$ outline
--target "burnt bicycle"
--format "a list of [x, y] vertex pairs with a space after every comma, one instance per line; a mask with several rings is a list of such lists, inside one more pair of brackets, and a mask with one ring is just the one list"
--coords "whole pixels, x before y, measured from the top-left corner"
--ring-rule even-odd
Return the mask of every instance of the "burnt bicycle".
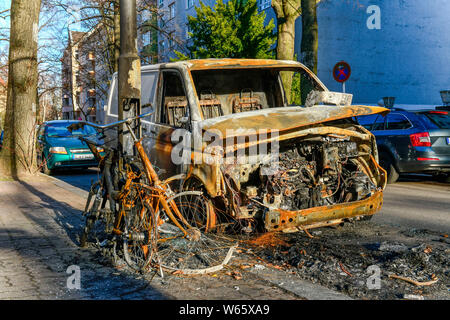
[[[211, 234], [206, 233], [204, 222], [211, 210], [210, 204], [201, 191], [192, 190], [175, 192], [171, 186], [173, 182], [183, 180], [186, 175], [180, 174], [161, 181], [158, 176], [143, 147], [142, 140], [137, 138], [133, 130], [135, 122], [149, 116], [151, 112], [126, 119], [105, 125], [100, 125], [84, 121], [74, 124], [72, 130], [77, 126], [90, 125], [98, 129], [106, 137], [105, 130], [125, 125], [132, 138], [137, 156], [127, 156], [119, 145], [109, 147], [102, 140], [89, 137], [80, 137], [89, 147], [99, 162], [100, 178], [91, 186], [83, 214], [87, 218], [80, 239], [80, 246], [85, 247], [93, 236], [101, 245], [112, 241], [114, 250], [121, 244], [124, 258], [128, 265], [136, 271], [147, 271], [151, 265], [158, 268], [162, 274], [163, 270], [180, 271], [185, 274], [204, 273], [218, 270], [230, 260], [234, 247]], [[107, 238], [101, 242], [95, 237], [97, 229]], [[104, 157], [98, 151], [99, 146], [104, 149]]]

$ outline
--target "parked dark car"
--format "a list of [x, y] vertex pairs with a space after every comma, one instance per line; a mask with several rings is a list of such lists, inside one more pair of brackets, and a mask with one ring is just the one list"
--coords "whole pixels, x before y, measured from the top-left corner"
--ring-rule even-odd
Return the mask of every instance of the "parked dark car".
[[[70, 131], [67, 127], [79, 121], [70, 120], [56, 120], [43, 123], [38, 129], [37, 146], [37, 154], [38, 164], [43, 172], [50, 175], [55, 169], [82, 168], [97, 166], [98, 164], [87, 144], [79, 139], [80, 136], [87, 136], [98, 135], [98, 132], [92, 127], [87, 125], [82, 128]], [[104, 155], [104, 150], [101, 148], [97, 148], [101, 155]]]
[[358, 117], [358, 122], [375, 135], [379, 152], [379, 158], [381, 166], [387, 170], [388, 176], [388, 183], [394, 183], [398, 178], [400, 173], [427, 173], [437, 175], [443, 180], [450, 181], [450, 112], [443, 110], [429, 110], [409, 111], [402, 109], [391, 109], [391, 112], [385, 116], [379, 115], [373, 115]]

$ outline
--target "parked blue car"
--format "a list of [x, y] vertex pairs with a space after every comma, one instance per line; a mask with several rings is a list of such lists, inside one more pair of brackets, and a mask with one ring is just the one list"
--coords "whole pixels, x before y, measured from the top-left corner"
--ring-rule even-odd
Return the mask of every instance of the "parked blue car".
[[[50, 174], [56, 169], [79, 168], [85, 168], [99, 165], [98, 162], [89, 148], [87, 144], [79, 139], [80, 136], [100, 136], [94, 127], [86, 125], [76, 130], [69, 131], [67, 127], [79, 121], [63, 120], [55, 120], [43, 123], [38, 129], [37, 146], [37, 160], [42, 172]], [[104, 150], [101, 148], [97, 148], [101, 155], [104, 156]]]
[[375, 135], [379, 152], [380, 165], [387, 170], [388, 178], [388, 183], [394, 183], [399, 178], [399, 174], [404, 173], [427, 173], [436, 175], [444, 181], [449, 181], [450, 173], [450, 111], [444, 110], [428, 110], [408, 111], [403, 109], [393, 108], [387, 116], [378, 115], [358, 117], [358, 122]]

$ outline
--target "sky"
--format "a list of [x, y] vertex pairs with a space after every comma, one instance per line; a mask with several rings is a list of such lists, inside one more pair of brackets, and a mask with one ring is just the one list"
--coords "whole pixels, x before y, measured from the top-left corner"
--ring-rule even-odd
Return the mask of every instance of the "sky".
[[[10, 8], [10, 0], [0, 0], [0, 12], [1, 12]], [[9, 29], [9, 17], [8, 19], [4, 19], [0, 18], [0, 28], [3, 28], [8, 27]]]
[[[81, 31], [80, 23], [74, 23], [75, 19], [59, 8], [49, 9], [41, 8], [40, 23], [41, 28], [39, 32], [38, 45], [39, 47], [38, 54], [40, 74], [44, 79], [59, 79], [61, 74], [61, 64], [60, 60], [67, 44], [68, 32], [68, 26], [73, 30]], [[0, 18], [0, 39], [10, 36], [9, 35], [10, 20], [9, 17], [5, 19]], [[7, 63], [8, 49], [9, 45], [9, 41], [0, 41], [0, 53], [4, 53], [0, 57], [0, 65]], [[0, 0], [0, 12], [11, 8], [11, 0]], [[46, 80], [42, 83], [45, 87]], [[42, 29], [42, 24], [46, 25]], [[67, 2], [72, 0], [63, 0]], [[78, 0], [73, 0], [75, 2]]]
[[[49, 15], [51, 14], [45, 12], [41, 14], [40, 21], [41, 23], [47, 20], [49, 16], [57, 22], [55, 27], [61, 29], [70, 25], [70, 29], [79, 31], [82, 29], [80, 23], [76, 23], [73, 18], [77, 16], [76, 11], [76, 5], [74, 8], [74, 17], [70, 17], [66, 14], [62, 13], [54, 17]], [[40, 40], [43, 41], [55, 35], [51, 33], [56, 31], [54, 30], [48, 30], [44, 29], [39, 35]], [[11, 4], [11, 0], [0, 0], [0, 12], [5, 10], [10, 9]], [[8, 16], [6, 19], [0, 18], [0, 30], [10, 27], [10, 20]], [[5, 41], [0, 41], [0, 50], [8, 47], [8, 43]]]
[[[0, 17], [0, 39], [5, 37], [5, 34], [9, 34], [8, 30], [6, 29], [9, 29], [10, 23], [9, 18], [4, 19]], [[10, 0], [0, 0], [0, 12], [1, 12], [10, 8]], [[3, 40], [0, 40], [0, 53], [5, 52], [6, 54], [8, 46], [8, 42]], [[4, 62], [0, 56], [0, 64], [4, 63], [5, 61]]]

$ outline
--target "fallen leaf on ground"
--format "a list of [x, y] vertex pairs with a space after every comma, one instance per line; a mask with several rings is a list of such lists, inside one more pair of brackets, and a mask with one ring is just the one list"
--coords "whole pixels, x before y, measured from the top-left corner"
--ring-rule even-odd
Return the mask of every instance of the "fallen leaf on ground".
[[272, 265], [272, 267], [279, 270], [283, 270], [284, 269], [280, 266], [276, 265]]
[[173, 272], [172, 275], [183, 274], [183, 271], [181, 270], [177, 270]]

